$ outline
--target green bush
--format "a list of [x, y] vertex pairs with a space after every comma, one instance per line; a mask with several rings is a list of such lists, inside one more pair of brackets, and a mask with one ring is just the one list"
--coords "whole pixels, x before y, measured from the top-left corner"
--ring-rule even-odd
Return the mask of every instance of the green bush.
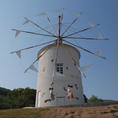
[[[0, 109], [16, 108], [29, 107], [33, 107], [35, 105], [35, 101], [36, 91], [35, 89], [25, 88], [26, 89], [21, 88], [15, 89], [11, 91], [7, 91], [7, 88], [6, 91], [5, 90], [5, 87], [3, 91], [3, 89], [0, 89]], [[4, 94], [4, 90], [5, 92]]]
[[98, 98], [98, 97], [93, 95], [93, 96], [89, 98], [88, 103], [92, 103], [103, 102], [103, 100]]
[[84, 93], [83, 97], [84, 95], [84, 99], [85, 103], [88, 103], [88, 99]]

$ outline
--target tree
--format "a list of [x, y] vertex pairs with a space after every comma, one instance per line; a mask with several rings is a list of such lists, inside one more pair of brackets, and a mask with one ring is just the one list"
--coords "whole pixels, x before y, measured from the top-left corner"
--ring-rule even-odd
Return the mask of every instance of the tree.
[[85, 103], [89, 102], [88, 101], [88, 99], [85, 94], [83, 94]]
[[29, 106], [32, 107], [35, 105], [35, 101], [36, 91], [35, 89], [25, 88], [20, 88], [12, 90], [9, 90], [4, 88], [0, 88], [0, 109], [16, 108], [29, 107]]
[[0, 87], [0, 96], [6, 96], [11, 90], [4, 88]]
[[91, 103], [99, 102], [103, 102], [103, 100], [98, 98], [98, 97], [93, 95], [93, 96], [89, 98], [88, 102]]

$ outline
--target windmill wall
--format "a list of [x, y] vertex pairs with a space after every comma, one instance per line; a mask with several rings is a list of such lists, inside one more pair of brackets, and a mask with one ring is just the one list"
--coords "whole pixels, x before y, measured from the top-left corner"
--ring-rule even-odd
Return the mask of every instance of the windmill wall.
[[[76, 67], [76, 65], [74, 61], [72, 60], [75, 59], [79, 66], [80, 53], [77, 49], [66, 44], [64, 44], [60, 45], [58, 49], [58, 53], [55, 52], [57, 52], [57, 48], [56, 44], [52, 44], [45, 47], [39, 52], [38, 56], [42, 55], [44, 52], [44, 55], [39, 59], [39, 63], [38, 72], [39, 70], [38, 77], [37, 85], [36, 102], [36, 107], [58, 106], [75, 105], [82, 104], [84, 103], [83, 90], [82, 85], [81, 74]], [[55, 65], [55, 59], [57, 56], [57, 64], [63, 64], [63, 73], [57, 72], [57, 69]], [[68, 91], [71, 91], [72, 94], [71, 97], [68, 97]]]

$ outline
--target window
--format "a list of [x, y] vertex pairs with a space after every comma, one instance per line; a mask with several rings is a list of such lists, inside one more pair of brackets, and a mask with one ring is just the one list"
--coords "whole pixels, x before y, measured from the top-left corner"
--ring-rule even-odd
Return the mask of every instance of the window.
[[51, 59], [51, 63], [52, 62], [55, 60]]
[[57, 63], [56, 66], [56, 71], [62, 74], [63, 74], [63, 63]]

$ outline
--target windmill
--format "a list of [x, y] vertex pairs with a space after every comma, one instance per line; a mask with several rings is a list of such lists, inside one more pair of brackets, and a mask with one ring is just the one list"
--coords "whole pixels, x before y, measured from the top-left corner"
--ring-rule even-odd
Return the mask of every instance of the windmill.
[[[36, 102], [35, 106], [37, 107], [58, 106], [75, 105], [84, 103], [82, 80], [81, 81], [82, 75], [81, 75], [82, 73], [85, 78], [86, 76], [84, 72], [91, 66], [89, 65], [81, 67], [80, 66], [79, 62], [80, 58], [80, 52], [78, 49], [82, 50], [88, 53], [98, 57], [102, 59], [107, 59], [103, 56], [101, 56], [101, 50], [99, 50], [95, 53], [85, 48], [84, 48], [77, 44], [71, 43], [73, 42], [68, 41], [68, 39], [93, 40], [107, 40], [107, 38], [102, 38], [104, 37], [100, 34], [99, 33], [98, 38], [75, 36], [76, 35], [94, 28], [100, 25], [98, 24], [94, 24], [90, 22], [89, 23], [90, 26], [77, 31], [72, 32], [68, 34], [67, 35], [68, 30], [70, 30], [73, 24], [80, 18], [81, 14], [76, 14], [76, 18], [65, 28], [63, 32], [62, 33], [63, 15], [64, 10], [63, 9], [58, 11], [59, 12], [58, 21], [58, 33], [55, 27], [51, 21], [49, 17], [45, 12], [39, 14], [46, 17], [49, 24], [52, 30], [52, 32], [41, 26], [28, 18], [25, 17], [25, 21], [23, 25], [30, 23], [37, 27], [38, 28], [45, 33], [27, 31], [25, 30], [15, 29], [11, 29], [16, 32], [15, 37], [16, 37], [21, 33], [25, 33], [40, 36], [49, 37], [54, 40], [49, 41], [39, 44], [25, 48], [11, 52], [11, 54], [16, 53], [19, 58], [21, 58], [21, 52], [24, 51], [34, 48], [42, 46], [44, 46], [38, 53], [37, 57], [34, 61], [25, 71], [25, 73], [30, 69], [35, 71], [38, 72], [37, 92], [36, 93]], [[39, 65], [38, 69], [33, 65], [38, 61]]]

